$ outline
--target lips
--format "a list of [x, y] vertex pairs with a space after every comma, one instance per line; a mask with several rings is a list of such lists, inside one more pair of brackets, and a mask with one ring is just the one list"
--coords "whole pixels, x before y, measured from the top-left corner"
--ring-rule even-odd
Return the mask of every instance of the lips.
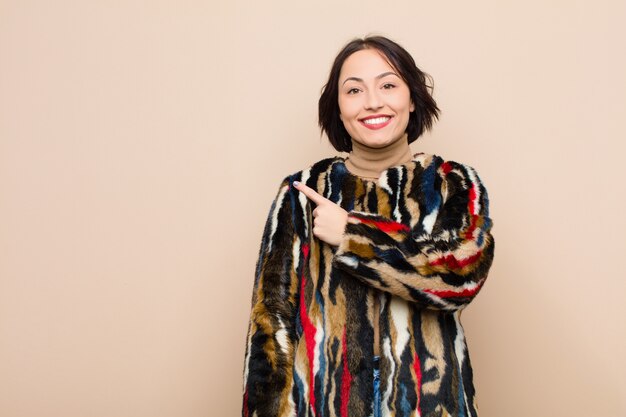
[[388, 125], [393, 117], [388, 115], [380, 114], [369, 116], [359, 120], [361, 124], [369, 129], [374, 130], [380, 129]]

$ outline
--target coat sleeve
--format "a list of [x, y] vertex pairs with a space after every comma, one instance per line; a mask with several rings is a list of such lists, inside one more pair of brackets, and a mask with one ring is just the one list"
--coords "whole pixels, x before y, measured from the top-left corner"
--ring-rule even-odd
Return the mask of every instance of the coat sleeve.
[[493, 260], [495, 244], [491, 231], [492, 221], [489, 215], [489, 202], [487, 190], [472, 167], [451, 160], [439, 164], [433, 176], [438, 187], [431, 186], [433, 206], [416, 225], [407, 225], [377, 214], [354, 211], [349, 212], [349, 218], [358, 223], [348, 222], [334, 256], [333, 265], [379, 290], [385, 291], [419, 304], [424, 308], [443, 310], [457, 310], [466, 306], [477, 294], [484, 284]]
[[289, 177], [282, 181], [269, 212], [264, 229], [257, 261], [253, 288], [244, 364], [242, 416], [274, 417], [283, 416], [289, 407], [294, 353], [296, 305], [295, 297], [297, 261], [294, 261], [294, 246], [297, 242], [292, 214], [293, 208]]

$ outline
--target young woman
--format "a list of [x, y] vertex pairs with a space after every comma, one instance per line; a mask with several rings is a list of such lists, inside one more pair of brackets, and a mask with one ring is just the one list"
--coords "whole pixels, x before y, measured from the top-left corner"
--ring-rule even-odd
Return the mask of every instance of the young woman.
[[487, 191], [475, 169], [467, 165], [420, 152], [412, 154], [409, 144], [430, 128], [439, 111], [426, 83], [428, 76], [419, 69], [408, 52], [386, 37], [375, 36], [351, 41], [337, 55], [319, 101], [319, 125], [337, 151], [349, 152], [348, 157], [331, 156], [283, 179], [267, 217], [256, 268], [244, 367], [242, 416], [353, 416], [477, 416], [477, 407], [471, 364], [460, 318], [462, 310], [475, 297], [485, 283], [494, 255], [494, 239], [491, 233]]

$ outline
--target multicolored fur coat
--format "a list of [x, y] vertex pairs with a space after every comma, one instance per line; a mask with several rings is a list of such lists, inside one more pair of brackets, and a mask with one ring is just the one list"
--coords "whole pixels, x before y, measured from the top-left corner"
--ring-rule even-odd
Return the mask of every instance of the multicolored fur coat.
[[[380, 388], [383, 416], [477, 416], [477, 407], [470, 360], [460, 316], [464, 307], [473, 300], [484, 284], [494, 256], [494, 239], [491, 233], [487, 191], [475, 170], [470, 166], [423, 153], [415, 153], [412, 161], [385, 170], [378, 180], [363, 179], [350, 173], [339, 156], [324, 159], [282, 181], [268, 215], [261, 242], [254, 283], [244, 366], [242, 415], [246, 417], [310, 416], [321, 417], [365, 417], [373, 414], [373, 299], [379, 297]], [[345, 209], [358, 223], [348, 222], [341, 243], [337, 246], [327, 244], [312, 235], [314, 203], [291, 185], [294, 180], [302, 182]]]

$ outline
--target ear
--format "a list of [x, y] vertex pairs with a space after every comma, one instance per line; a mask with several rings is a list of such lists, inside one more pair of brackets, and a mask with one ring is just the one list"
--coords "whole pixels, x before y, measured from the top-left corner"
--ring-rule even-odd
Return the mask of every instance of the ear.
[[410, 105], [410, 112], [413, 112], [415, 110], [415, 106], [413, 100], [411, 100]]

